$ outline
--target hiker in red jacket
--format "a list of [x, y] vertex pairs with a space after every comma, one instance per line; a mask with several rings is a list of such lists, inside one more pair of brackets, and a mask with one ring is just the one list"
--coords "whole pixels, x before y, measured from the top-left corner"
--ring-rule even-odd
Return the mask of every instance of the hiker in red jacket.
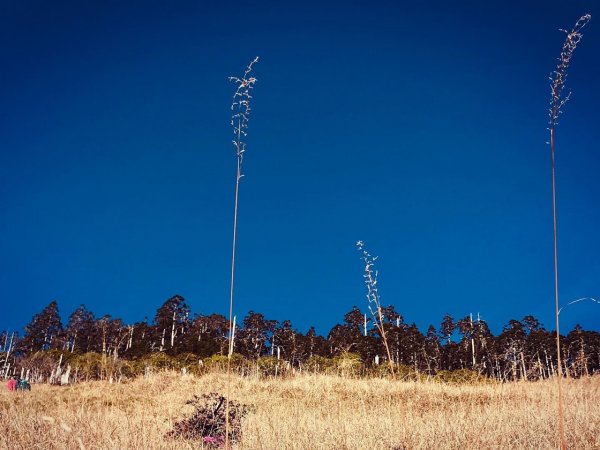
[[15, 378], [16, 377], [11, 377], [7, 383], [7, 387], [9, 391], [16, 391], [17, 382]]

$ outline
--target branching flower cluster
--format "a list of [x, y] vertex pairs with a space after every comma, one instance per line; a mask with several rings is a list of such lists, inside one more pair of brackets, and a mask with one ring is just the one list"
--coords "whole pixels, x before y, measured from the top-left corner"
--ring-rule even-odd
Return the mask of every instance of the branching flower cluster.
[[[377, 325], [379, 321], [378, 318], [381, 312], [381, 306], [377, 283], [378, 272], [374, 267], [378, 256], [372, 256], [365, 248], [363, 241], [358, 241], [356, 245], [358, 249], [362, 254], [362, 258], [365, 264], [365, 268], [363, 276], [367, 290], [368, 307]], [[375, 312], [373, 309], [374, 306]]]
[[231, 106], [232, 114], [231, 124], [235, 138], [232, 142], [236, 150], [236, 154], [240, 167], [242, 162], [246, 144], [243, 139], [247, 136], [248, 125], [250, 113], [250, 102], [252, 98], [251, 91], [257, 81], [255, 77], [250, 76], [254, 64], [258, 62], [259, 58], [255, 57], [248, 65], [242, 77], [230, 77], [229, 80], [235, 83], [237, 87], [233, 97], [233, 101]]
[[591, 18], [591, 14], [586, 14], [579, 18], [579, 19], [570, 31], [564, 30], [560, 30], [566, 33], [567, 37], [563, 45], [561, 53], [558, 59], [558, 64], [556, 70], [552, 72], [550, 77], [551, 83], [551, 96], [549, 114], [550, 119], [548, 123], [552, 129], [557, 124], [559, 115], [564, 104], [568, 102], [571, 92], [563, 96], [563, 92], [565, 85], [569, 66], [573, 53], [583, 36], [581, 31], [587, 24]]

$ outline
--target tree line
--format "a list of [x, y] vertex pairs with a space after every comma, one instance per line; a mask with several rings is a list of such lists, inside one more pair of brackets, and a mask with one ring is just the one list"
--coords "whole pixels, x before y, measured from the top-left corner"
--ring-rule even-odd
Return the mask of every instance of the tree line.
[[[545, 329], [535, 317], [527, 316], [520, 320], [510, 320], [495, 337], [484, 320], [467, 316], [456, 320], [447, 313], [437, 328], [431, 324], [424, 335], [414, 323], [409, 325], [393, 306], [382, 307], [383, 328], [386, 334], [393, 365], [407, 372], [433, 376], [450, 371], [471, 371], [479, 375], [503, 381], [544, 379], [559, 374], [576, 377], [600, 373], [600, 333], [576, 327], [562, 338], [562, 367], [558, 367], [554, 333]], [[82, 304], [70, 315], [66, 326], [62, 325], [57, 302], [53, 301], [34, 317], [26, 327], [23, 336], [6, 332], [0, 333], [0, 373], [4, 376], [33, 369], [48, 355], [61, 359], [83, 354], [87, 360], [100, 358], [104, 361], [161, 361], [161, 357], [183, 360], [192, 365], [202, 365], [204, 360], [216, 361], [228, 353], [229, 321], [221, 314], [193, 315], [183, 296], [175, 295], [159, 307], [152, 322], [147, 320], [127, 325], [120, 319], [106, 315], [98, 318]], [[318, 335], [313, 326], [304, 334], [295, 329], [289, 319], [281, 322], [267, 319], [261, 314], [251, 310], [236, 328], [234, 335], [234, 348], [237, 358], [248, 362], [269, 359], [290, 370], [324, 367], [334, 360], [352, 361], [364, 369], [385, 371], [389, 353], [384, 349], [380, 330], [365, 313], [354, 307], [324, 336]]]

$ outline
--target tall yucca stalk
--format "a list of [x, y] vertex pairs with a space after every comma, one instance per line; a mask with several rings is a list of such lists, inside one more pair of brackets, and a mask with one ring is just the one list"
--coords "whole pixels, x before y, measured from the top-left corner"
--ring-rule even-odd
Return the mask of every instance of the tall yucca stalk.
[[361, 257], [365, 263], [365, 267], [363, 276], [367, 290], [368, 307], [374, 320], [375, 325], [381, 336], [388, 357], [388, 361], [392, 377], [395, 377], [395, 372], [394, 365], [388, 343], [387, 336], [384, 324], [384, 316], [382, 310], [378, 288], [378, 271], [373, 268], [378, 257], [370, 254], [365, 248], [363, 241], [358, 241], [356, 245], [358, 249], [361, 253]]
[[557, 66], [550, 76], [551, 84], [551, 96], [549, 112], [549, 125], [552, 168], [552, 193], [553, 217], [554, 271], [555, 305], [557, 359], [558, 373], [557, 383], [558, 387], [559, 436], [562, 450], [567, 448], [564, 432], [564, 406], [562, 388], [562, 363], [560, 343], [559, 312], [560, 313], [558, 283], [557, 225], [556, 202], [555, 150], [555, 131], [559, 116], [562, 112], [562, 108], [570, 97], [570, 92], [565, 95], [564, 90], [571, 58], [576, 47], [583, 37], [581, 31], [591, 18], [591, 14], [584, 14], [570, 31], [563, 30], [566, 34], [566, 39], [562, 47]]
[[250, 111], [251, 92], [257, 79], [250, 75], [254, 64], [258, 62], [259, 57], [255, 57], [247, 66], [242, 77], [232, 77], [228, 79], [237, 85], [231, 106], [232, 114], [231, 124], [234, 136], [233, 143], [237, 160], [237, 168], [235, 194], [232, 248], [230, 293], [229, 310], [229, 340], [227, 364], [227, 374], [226, 417], [225, 449], [229, 450], [230, 446], [229, 437], [230, 430], [229, 417], [229, 404], [231, 377], [231, 359], [234, 348], [235, 319], [233, 314], [234, 281], [237, 232], [239, 194], [240, 182], [243, 176], [242, 169], [243, 158], [246, 148], [245, 138], [247, 134]]

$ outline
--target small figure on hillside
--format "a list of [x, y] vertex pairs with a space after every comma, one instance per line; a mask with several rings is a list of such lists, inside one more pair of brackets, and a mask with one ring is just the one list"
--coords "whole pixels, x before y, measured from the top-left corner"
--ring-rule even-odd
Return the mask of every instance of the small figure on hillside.
[[18, 391], [30, 391], [31, 389], [30, 383], [25, 379], [24, 378], [20, 378], [17, 383], [16, 388]]
[[17, 381], [14, 376], [12, 376], [7, 383], [7, 389], [10, 391], [16, 391], [17, 383]]

